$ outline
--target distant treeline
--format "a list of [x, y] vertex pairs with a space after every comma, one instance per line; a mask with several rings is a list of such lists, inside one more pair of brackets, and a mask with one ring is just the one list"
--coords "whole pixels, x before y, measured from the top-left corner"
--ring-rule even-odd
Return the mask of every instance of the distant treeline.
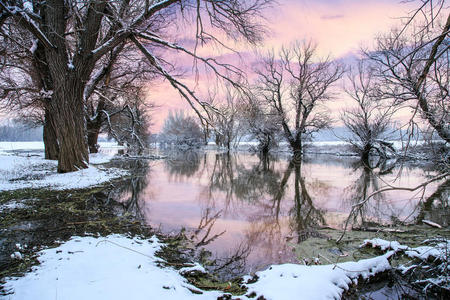
[[31, 128], [26, 125], [18, 123], [14, 123], [10, 124], [0, 125], [0, 141], [42, 141], [43, 129], [40, 125], [40, 127]]

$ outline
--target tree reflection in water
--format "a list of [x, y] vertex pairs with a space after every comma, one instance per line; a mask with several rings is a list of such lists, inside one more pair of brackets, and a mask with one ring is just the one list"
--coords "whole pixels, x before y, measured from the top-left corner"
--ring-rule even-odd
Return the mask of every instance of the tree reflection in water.
[[301, 163], [291, 161], [287, 171], [292, 172], [293, 168], [295, 172], [294, 185], [295, 194], [294, 199], [294, 206], [291, 210], [291, 228], [297, 235], [297, 243], [304, 241], [311, 236], [318, 236], [317, 227], [326, 223], [323, 216], [324, 212], [316, 208], [313, 203], [312, 199], [306, 187], [305, 180], [301, 173]]
[[165, 154], [168, 154], [168, 158], [163, 161], [169, 174], [169, 180], [174, 181], [180, 181], [186, 178], [192, 177], [194, 176], [199, 177], [198, 172], [201, 172], [200, 166], [205, 167], [206, 154], [197, 151], [190, 150], [186, 151], [174, 151]]
[[[143, 218], [142, 201], [152, 201], [152, 209], [147, 211], [147, 222], [156, 226], [167, 223], [168, 229], [174, 232], [185, 227], [194, 247], [200, 248], [198, 254], [204, 258], [210, 269], [222, 272], [228, 276], [263, 268], [266, 264], [293, 262], [299, 261], [292, 248], [301, 249], [294, 244], [301, 244], [306, 247], [315, 241], [304, 242], [310, 238], [321, 237], [320, 228], [327, 225], [337, 227], [341, 225], [340, 220], [334, 223], [336, 215], [343, 218], [352, 206], [368, 196], [373, 191], [387, 184], [396, 175], [391, 173], [394, 167], [384, 162], [377, 162], [371, 167], [355, 160], [332, 157], [311, 158], [311, 161], [295, 162], [268, 156], [258, 157], [240, 153], [190, 152], [172, 152], [168, 159], [155, 163], [156, 185], [150, 184], [144, 192], [149, 161], [132, 161], [136, 176], [122, 188], [124, 211], [137, 213]], [[379, 194], [356, 210], [350, 219], [355, 226], [366, 227], [376, 223], [389, 221], [390, 215], [395, 220], [404, 215], [404, 206], [392, 201], [394, 194]], [[149, 196], [149, 190], [167, 189]], [[448, 205], [448, 199], [438, 205]], [[413, 176], [420, 176], [417, 171]]]
[[450, 223], [450, 208], [449, 204], [450, 196], [450, 179], [448, 179], [440, 184], [434, 193], [427, 198], [423, 203], [420, 203], [420, 212], [416, 219], [416, 224], [422, 224], [422, 220], [430, 220], [444, 227], [448, 227]]
[[120, 209], [123, 214], [129, 214], [142, 221], [145, 221], [145, 209], [144, 209], [146, 198], [141, 196], [148, 184], [148, 173], [150, 172], [149, 161], [141, 159], [130, 159], [121, 162], [122, 168], [126, 168], [130, 173], [130, 179], [117, 185], [116, 188], [111, 191], [109, 198], [120, 199]]
[[[252, 250], [265, 251], [261, 256], [266, 260], [281, 262], [296, 261], [296, 257], [290, 249], [288, 242], [296, 235], [298, 244], [311, 236], [319, 236], [317, 228], [325, 223], [322, 210], [315, 207], [311, 196], [307, 189], [307, 185], [301, 171], [301, 163], [290, 162], [286, 164], [286, 170], [282, 170], [283, 163], [278, 162], [276, 158], [267, 156], [261, 157], [257, 163], [250, 165], [239, 161], [236, 156], [228, 154], [216, 154], [205, 199], [208, 203], [206, 210], [211, 210], [215, 207], [221, 207], [216, 202], [221, 196], [225, 203], [225, 212], [232, 214], [239, 214], [241, 209], [252, 210], [245, 212], [249, 225], [245, 233], [246, 240], [242, 242]], [[317, 180], [314, 185], [318, 193], [320, 188], [326, 188], [326, 184]]]

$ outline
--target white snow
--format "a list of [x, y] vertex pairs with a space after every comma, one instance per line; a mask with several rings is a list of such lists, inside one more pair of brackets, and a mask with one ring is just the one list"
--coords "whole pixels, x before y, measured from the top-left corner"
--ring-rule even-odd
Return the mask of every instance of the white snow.
[[[8, 141], [8, 142], [4, 141], [0, 142], [0, 152], [3, 151], [29, 150], [44, 150], [44, 144], [42, 141], [28, 142], [12, 142]], [[99, 149], [106, 148], [123, 148], [123, 146], [119, 146], [116, 142], [99, 142], [99, 144], [101, 148]]]
[[265, 298], [270, 299], [340, 299], [343, 292], [349, 288], [352, 283], [356, 283], [359, 277], [366, 279], [380, 272], [386, 271], [391, 268], [388, 259], [393, 253], [393, 250], [381, 256], [356, 262], [347, 262], [334, 265], [311, 266], [291, 264], [275, 265], [264, 271], [255, 273], [259, 278], [257, 282], [247, 285], [250, 293], [255, 292], [257, 296], [264, 295]]
[[411, 248], [411, 249], [405, 252], [406, 255], [427, 261], [430, 257], [444, 261], [448, 261], [449, 256], [450, 256], [449, 252], [450, 248], [450, 240], [446, 240], [436, 244], [432, 246], [420, 246], [415, 248]]
[[414, 258], [418, 258], [424, 260], [428, 260], [430, 257], [444, 261], [448, 259], [450, 247], [450, 240], [441, 240], [436, 242], [432, 240], [423, 241], [426, 243], [432, 243], [432, 246], [421, 246], [413, 248], [403, 245], [396, 241], [389, 241], [377, 238], [369, 240], [365, 240], [361, 247], [368, 246], [377, 247], [383, 250], [391, 249], [395, 251], [404, 251], [407, 256]]
[[114, 156], [113, 154], [101, 153], [93, 153], [89, 155], [89, 162], [92, 164], [101, 164], [108, 163]]
[[[61, 174], [57, 174], [57, 161], [49, 160], [45, 160], [41, 155], [31, 156], [22, 156], [0, 153], [0, 191], [5, 190], [12, 190], [26, 188], [51, 188], [57, 190], [73, 189], [84, 188], [104, 183], [127, 174], [126, 170], [121, 170], [113, 168], [104, 169], [90, 165], [89, 168], [74, 172]], [[103, 163], [108, 161], [112, 156], [98, 154], [93, 156], [93, 163]]]
[[39, 299], [110, 299], [188, 299], [192, 298], [201, 299], [215, 299], [223, 293], [214, 291], [204, 292], [200, 295], [192, 293], [188, 288], [195, 290], [199, 289], [189, 284], [176, 270], [169, 268], [161, 268], [156, 265], [159, 260], [154, 253], [160, 249], [162, 245], [155, 236], [151, 240], [133, 239], [118, 235], [111, 235], [105, 238], [83, 237], [75, 237], [56, 248], [40, 251], [39, 261], [42, 263], [22, 278], [8, 278], [4, 288], [13, 294], [7, 295], [0, 299]]
[[0, 141], [0, 153], [5, 151], [24, 150], [44, 150], [44, 143], [42, 142], [6, 142], [2, 141], [1, 143]]
[[396, 241], [388, 241], [383, 239], [377, 238], [373, 238], [375, 239], [370, 239], [364, 240], [363, 244], [360, 247], [372, 246], [374, 248], [379, 248], [384, 251], [385, 250], [391, 249], [397, 252], [397, 251], [402, 250], [406, 250], [410, 247], [403, 245]]
[[34, 54], [37, 49], [38, 45], [38, 41], [37, 39], [33, 39], [32, 43], [32, 47], [28, 50], [32, 53], [30, 54]]
[[[162, 268], [157, 265], [161, 260], [154, 255], [163, 245], [155, 236], [149, 240], [125, 237], [121, 235], [111, 235], [107, 237], [74, 237], [58, 247], [41, 251], [38, 258], [41, 264], [21, 278], [6, 278], [4, 289], [12, 294], [4, 296], [4, 299], [86, 299], [215, 299], [223, 293], [218, 291], [201, 291], [203, 294], [194, 294], [190, 290], [200, 291], [195, 287], [190, 285], [181, 273], [192, 271], [204, 271], [203, 267], [198, 264], [177, 271], [171, 268]], [[267, 299], [321, 299], [340, 298], [343, 292], [360, 277], [366, 278], [391, 268], [388, 258], [395, 252], [391, 251], [382, 256], [355, 262], [340, 263], [335, 265], [309, 266], [291, 264], [275, 265], [264, 271], [258, 272], [258, 281], [247, 285], [249, 289], [247, 295], [252, 292], [263, 296]], [[248, 299], [245, 295], [240, 299]]]
[[23, 4], [24, 10], [31, 13], [33, 12], [33, 3], [30, 1], [24, 1]]
[[69, 60], [68, 64], [67, 65], [70, 70], [74, 70], [75, 68], [73, 64], [72, 60]]
[[21, 202], [14, 200], [12, 200], [8, 202], [0, 205], [0, 212], [8, 211], [16, 209], [20, 209], [28, 207], [27, 206], [27, 205]]
[[202, 267], [199, 263], [195, 263], [194, 266], [190, 267], [186, 267], [182, 268], [179, 270], [180, 274], [187, 274], [185, 273], [195, 272], [206, 273], [206, 271], [203, 266]]

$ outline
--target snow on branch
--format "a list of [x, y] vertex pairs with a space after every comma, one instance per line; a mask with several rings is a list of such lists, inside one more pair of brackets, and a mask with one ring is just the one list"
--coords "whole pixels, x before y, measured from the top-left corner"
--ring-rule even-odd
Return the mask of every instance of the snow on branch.
[[21, 25], [22, 25], [26, 28], [38, 39], [42, 42], [45, 47], [52, 48], [56, 48], [50, 41], [45, 34], [41, 31], [39, 27], [35, 22], [29, 15], [29, 11], [27, 9], [26, 11], [21, 8], [17, 6], [8, 6], [2, 1], [0, 1], [0, 7], [11, 16], [15, 17]]

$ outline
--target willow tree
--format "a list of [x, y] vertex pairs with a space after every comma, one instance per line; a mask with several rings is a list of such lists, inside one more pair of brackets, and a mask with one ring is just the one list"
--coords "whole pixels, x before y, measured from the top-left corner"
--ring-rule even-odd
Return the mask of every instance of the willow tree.
[[[171, 51], [191, 56], [211, 69], [218, 78], [230, 81], [228, 72], [239, 73], [237, 69], [211, 58], [198, 56], [196, 49], [199, 44], [213, 41], [223, 46], [223, 42], [218, 39], [222, 31], [229, 37], [235, 40], [240, 38], [251, 43], [259, 42], [263, 32], [258, 22], [261, 12], [271, 1], [267, 0], [206, 0], [198, 1], [188, 0], [132, 1], [128, 0], [116, 1], [97, 0], [85, 1], [65, 0], [29, 1], [0, 1], [0, 25], [2, 29], [6, 26], [18, 28], [27, 32], [43, 50], [44, 60], [54, 87], [51, 91], [47, 107], [59, 145], [58, 172], [69, 172], [88, 167], [88, 152], [86, 124], [85, 91], [92, 77], [97, 64], [104, 57], [125, 43], [130, 44], [143, 53], [149, 65], [186, 99], [199, 116], [206, 104], [197, 97], [192, 89], [172, 74], [160, 52]], [[169, 40], [170, 30], [157, 31], [162, 28], [170, 28], [178, 17], [194, 23], [193, 38], [198, 41], [192, 49], [183, 48], [177, 41]], [[7, 38], [14, 39], [14, 35]]]

